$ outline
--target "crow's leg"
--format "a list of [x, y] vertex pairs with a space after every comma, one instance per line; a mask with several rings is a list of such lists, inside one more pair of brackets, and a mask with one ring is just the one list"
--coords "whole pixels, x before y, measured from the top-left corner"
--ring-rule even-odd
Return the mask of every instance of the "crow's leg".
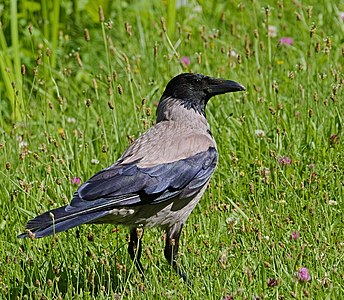
[[130, 239], [128, 247], [128, 252], [130, 256], [130, 257], [135, 264], [139, 272], [142, 276], [144, 279], [144, 274], [142, 265], [140, 261], [142, 250], [142, 246], [143, 228], [139, 227], [141, 228], [132, 228], [130, 232]]
[[188, 282], [187, 274], [183, 271], [181, 269], [177, 262], [177, 258], [179, 245], [179, 240], [183, 225], [184, 224], [178, 223], [168, 229], [167, 232], [164, 254], [168, 262], [174, 269], [184, 280], [184, 281]]

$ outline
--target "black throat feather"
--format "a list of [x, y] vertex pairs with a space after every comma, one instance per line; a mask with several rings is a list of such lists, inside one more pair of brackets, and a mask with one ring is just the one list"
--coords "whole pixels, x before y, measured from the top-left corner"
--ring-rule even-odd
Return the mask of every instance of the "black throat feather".
[[180, 101], [182, 106], [186, 108], [187, 109], [192, 109], [196, 112], [206, 117], [206, 114], [205, 109], [206, 103], [203, 103], [198, 100], [190, 99], [181, 99]]

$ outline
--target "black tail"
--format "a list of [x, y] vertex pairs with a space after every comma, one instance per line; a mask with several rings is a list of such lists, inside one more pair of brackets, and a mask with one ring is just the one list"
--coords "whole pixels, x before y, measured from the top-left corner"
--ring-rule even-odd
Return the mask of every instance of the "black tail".
[[33, 233], [35, 238], [39, 238], [51, 235], [55, 233], [61, 232], [80, 225], [87, 223], [104, 216], [109, 212], [103, 210], [101, 211], [91, 211], [93, 212], [82, 211], [68, 210], [67, 205], [59, 208], [46, 212], [36, 217], [28, 222], [25, 227], [30, 232], [23, 233], [18, 236], [18, 238], [23, 238], [28, 237]]

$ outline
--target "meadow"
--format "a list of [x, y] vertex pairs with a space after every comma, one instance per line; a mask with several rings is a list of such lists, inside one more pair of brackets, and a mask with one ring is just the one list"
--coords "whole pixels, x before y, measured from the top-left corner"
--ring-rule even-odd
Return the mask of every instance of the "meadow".
[[[344, 138], [343, 134], [344, 110], [343, 92], [344, 78], [344, 3], [333, 1], [263, 1], [259, 0], [227, 1], [105, 1], [22, 1], [4, 0], [0, 8], [0, 299], [344, 299]], [[164, 234], [158, 229], [146, 230], [142, 261], [147, 280], [143, 281], [127, 254], [128, 232], [125, 227], [108, 225], [86, 225], [43, 239], [17, 239], [28, 220], [45, 211], [68, 203], [80, 183], [115, 161], [130, 143], [154, 123], [156, 106], [167, 82], [176, 75], [185, 72], [193, 72], [237, 81], [246, 87], [246, 92], [217, 96], [207, 105], [207, 117], [218, 145], [219, 165], [204, 196], [188, 220], [182, 233], [179, 260], [194, 284], [189, 285], [182, 281], [163, 258]]]

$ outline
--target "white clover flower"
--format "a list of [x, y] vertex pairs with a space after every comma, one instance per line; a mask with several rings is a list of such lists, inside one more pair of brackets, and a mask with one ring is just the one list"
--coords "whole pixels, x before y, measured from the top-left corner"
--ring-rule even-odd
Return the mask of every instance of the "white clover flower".
[[277, 27], [272, 25], [269, 25], [268, 28], [268, 35], [271, 37], [276, 37], [277, 35]]
[[95, 158], [94, 157], [91, 161], [91, 163], [96, 165], [99, 164], [99, 160]]
[[72, 123], [72, 124], [76, 122], [76, 119], [73, 117], [68, 117], [67, 119], [67, 123]]
[[237, 53], [233, 50], [232, 49], [230, 53], [228, 50], [227, 55], [227, 56], [236, 57], [237, 57]]
[[19, 144], [19, 148], [24, 148], [28, 146], [28, 142], [24, 141], [20, 141]]
[[263, 130], [259, 129], [258, 129], [256, 130], [255, 131], [255, 136], [258, 138], [264, 138], [265, 136], [265, 132]]

